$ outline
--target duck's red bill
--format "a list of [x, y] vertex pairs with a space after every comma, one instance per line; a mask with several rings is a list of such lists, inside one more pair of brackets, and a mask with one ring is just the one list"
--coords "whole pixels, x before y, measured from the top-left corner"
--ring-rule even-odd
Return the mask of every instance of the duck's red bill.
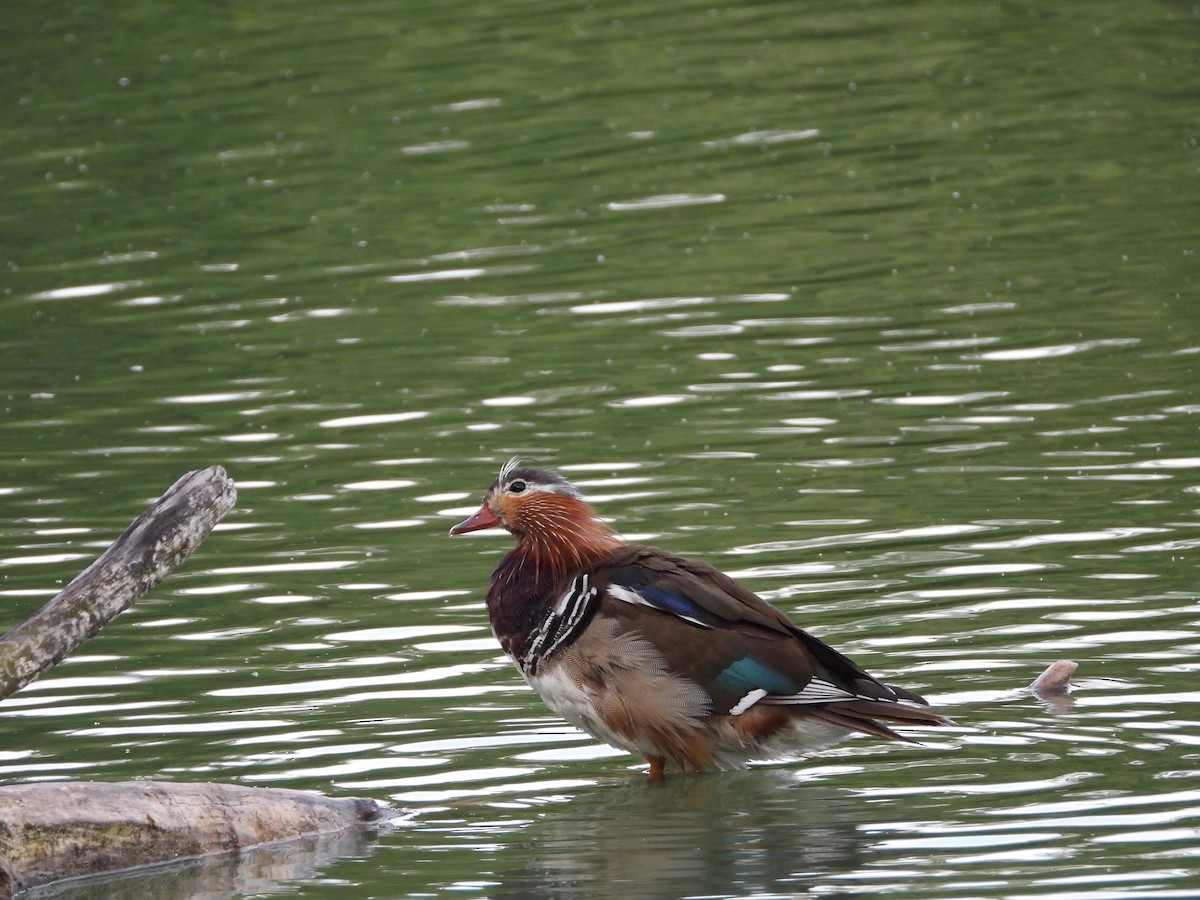
[[450, 535], [458, 535], [501, 525], [500, 519], [485, 505], [469, 517], [451, 528], [449, 532]]

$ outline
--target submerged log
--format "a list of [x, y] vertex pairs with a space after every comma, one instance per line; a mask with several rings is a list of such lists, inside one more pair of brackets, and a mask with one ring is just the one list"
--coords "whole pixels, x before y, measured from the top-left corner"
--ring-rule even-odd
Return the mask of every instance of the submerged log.
[[126, 531], [95, 561], [40, 610], [0, 638], [0, 700], [12, 694], [58, 663], [151, 589], [185, 559], [207, 538], [213, 528], [236, 503], [236, 489], [223, 467], [215, 466], [185, 474], [130, 525]]
[[1075, 702], [1070, 692], [1072, 677], [1078, 668], [1078, 664], [1069, 660], [1060, 660], [1053, 663], [1024, 690], [1041, 701], [1049, 712], [1055, 715], [1068, 715], [1074, 711]]
[[1043, 697], [1047, 695], [1059, 695], [1067, 693], [1070, 687], [1071, 679], [1078, 668], [1078, 664], [1069, 660], [1059, 660], [1052, 664], [1028, 686], [1027, 690], [1039, 697]]
[[217, 784], [178, 784], [161, 782], [83, 783], [44, 783], [0, 787], [0, 899], [42, 884], [155, 863], [247, 849], [270, 842], [361, 827], [381, 819], [385, 809], [369, 799], [336, 799], [302, 791]]

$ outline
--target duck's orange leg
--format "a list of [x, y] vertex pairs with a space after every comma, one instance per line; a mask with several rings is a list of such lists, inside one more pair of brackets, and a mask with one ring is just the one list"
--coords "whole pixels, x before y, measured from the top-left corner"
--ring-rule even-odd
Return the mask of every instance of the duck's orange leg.
[[651, 784], [662, 784], [665, 780], [665, 759], [661, 756], [648, 756], [649, 768], [648, 777]]

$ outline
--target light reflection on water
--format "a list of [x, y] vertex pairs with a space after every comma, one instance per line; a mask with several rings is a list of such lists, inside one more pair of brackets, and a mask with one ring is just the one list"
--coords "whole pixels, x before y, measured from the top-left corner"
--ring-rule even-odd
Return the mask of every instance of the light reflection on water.
[[[1001, 878], [1009, 895], [1056, 890], [1069, 883], [1092, 897], [1108, 882], [1106, 861], [1113, 845], [1144, 847], [1138, 881], [1158, 893], [1187, 884], [1188, 870], [1169, 865], [1195, 843], [1196, 790], [1169, 787], [1188, 772], [1148, 769], [1152, 791], [1113, 790], [1111, 780], [1122, 768], [1148, 766], [1147, 754], [1200, 746], [1200, 722], [1177, 719], [1200, 698], [1195, 691], [1156, 689], [1152, 682], [1083, 676], [1068, 703], [1045, 707], [1016, 688], [1031, 672], [1020, 660], [982, 656], [978, 640], [965, 655], [951, 622], [962, 620], [977, 638], [987, 617], [1039, 610], [1076, 628], [1100, 626], [1096, 634], [1046, 643], [1025, 638], [1015, 648], [1020, 659], [1107, 642], [1115, 652], [1149, 643], [1149, 661], [1170, 659], [1169, 646], [1196, 641], [1194, 629], [1113, 630], [1100, 601], [1081, 598], [1007, 598], [996, 588], [918, 592], [888, 599], [906, 606], [908, 621], [922, 621], [921, 606], [931, 600], [935, 631], [849, 640], [858, 656], [886, 653], [898, 681], [950, 684], [938, 672], [1008, 687], [933, 691], [930, 699], [960, 719], [961, 727], [910, 749], [861, 740], [795, 763], [709, 777], [671, 780], [663, 791], [649, 789], [629, 766], [634, 762], [558, 723], [515, 680], [493, 641], [427, 641], [482, 628], [431, 624], [325, 631], [326, 646], [386, 645], [381, 657], [344, 656], [298, 669], [269, 685], [207, 689], [212, 697], [251, 698], [256, 706], [217, 721], [111, 701], [138, 678], [205, 679], [211, 669], [147, 670], [128, 677], [65, 677], [47, 680], [4, 705], [6, 718], [42, 713], [57, 719], [73, 739], [101, 738], [136, 748], [183, 736], [206, 737], [224, 759], [163, 773], [286, 785], [310, 782], [341, 793], [385, 797], [414, 814], [381, 844], [422, 858], [434, 848], [460, 862], [426, 874], [430, 888], [451, 892], [478, 881], [490, 896], [630, 896], [671, 896], [681, 883], [704, 884], [713, 895], [790, 894], [807, 891], [924, 894], [930, 877], [941, 879]], [[9, 753], [0, 763], [10, 777], [104, 777], [105, 764], [74, 765]], [[1195, 616], [1195, 601], [1179, 597], [1150, 609], [1117, 598], [1105, 602], [1125, 608], [1120, 621]], [[437, 716], [370, 718], [362, 706], [418, 698], [439, 704]], [[298, 728], [332, 705], [355, 728]], [[79, 718], [101, 713], [124, 723], [116, 727], [80, 727]], [[488, 682], [462, 691], [454, 682], [481, 673]], [[481, 664], [436, 665], [445, 656], [478, 659]], [[419, 664], [409, 671], [393, 671], [403, 655]], [[76, 665], [112, 664], [112, 658], [83, 658]], [[902, 774], [905, 783], [889, 786], [889, 773]], [[423, 694], [399, 686], [429, 684]], [[365, 665], [378, 675], [352, 675]]]
[[[1080, 18], [950, 6], [644, 9], [462, 10], [264, 6], [248, 17], [161, 17], [145, 37], [135, 9], [117, 30], [86, 4], [36, 15], [11, 73], [19, 103], [0, 164], [14, 199], [0, 341], [6, 376], [0, 425], [0, 603], [14, 622], [48, 599], [183, 470], [221, 461], [238, 480], [239, 506], [186, 566], [57, 670], [1, 704], [0, 778], [227, 780], [385, 798], [410, 813], [396, 830], [261, 867], [295, 886], [234, 874], [128, 881], [130, 897], [292, 892], [305, 896], [682, 896], [845, 896], [1114, 898], [1200, 896], [1195, 676], [1200, 638], [1195, 582], [1200, 457], [1196, 456], [1193, 151], [1179, 128], [1179, 60], [1195, 58], [1178, 10], [1160, 22], [1105, 7]], [[522, 683], [487, 630], [482, 591], [508, 537], [449, 541], [446, 527], [472, 511], [501, 460], [516, 452], [567, 471], [625, 535], [713, 561], [873, 671], [926, 694], [959, 722], [911, 747], [855, 739], [804, 759], [647, 788], [638, 762], [563, 725]], [[1059, 657], [1081, 663], [1074, 694], [1039, 700], [1023, 687]]]

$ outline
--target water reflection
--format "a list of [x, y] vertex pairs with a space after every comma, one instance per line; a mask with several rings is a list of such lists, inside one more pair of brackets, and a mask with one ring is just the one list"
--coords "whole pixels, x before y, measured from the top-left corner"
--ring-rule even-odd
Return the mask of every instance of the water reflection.
[[[1179, 122], [1187, 68], [1195, 57], [1194, 9], [1096, 4], [1082, 17], [1006, 4], [765, 4], [631, 4], [618, 15], [598, 4], [305, 4], [275, 0], [217, 17], [196, 6], [9, 3], [11, 124], [1, 136], [0, 179], [10, 190], [0, 351], [6, 377], [0, 421], [0, 600], [11, 623], [48, 598], [131, 519], [130, 499], [162, 489], [187, 468], [222, 461], [239, 483], [240, 506], [189, 564], [45, 680], [0, 704], [3, 778], [220, 777], [441, 804], [364, 865], [350, 861], [294, 890], [309, 895], [633, 895], [635, 882], [664, 896], [790, 894], [986, 897], [1182, 895], [1200, 878], [1197, 807], [1197, 516], [1194, 137]], [[509, 453], [582, 470], [623, 533], [719, 563], [857, 660], [950, 706], [965, 733], [925, 753], [849, 740], [833, 757], [645, 790], [631, 764], [557, 721], [524, 687], [487, 632], [481, 593], [506, 538], [451, 545], [443, 535]], [[1082, 663], [1076, 692], [1048, 705], [1020, 688], [1063, 654]], [[137, 889], [160, 897], [176, 883], [168, 877]]]
[[815, 890], [831, 874], [857, 869], [863, 862], [864, 837], [859, 830], [862, 807], [846, 795], [825, 787], [808, 785], [795, 775], [774, 769], [748, 773], [730, 773], [709, 777], [676, 779], [655, 790], [638, 779], [578, 794], [570, 804], [558, 805], [503, 842], [503, 849], [495, 853], [489, 897], [677, 898], [681, 896], [753, 896], [791, 894]]
[[294, 893], [288, 882], [313, 878], [336, 860], [365, 859], [376, 851], [377, 834], [369, 830], [358, 828], [261, 846], [236, 854], [221, 854], [175, 863], [145, 867], [133, 871], [48, 885], [20, 895], [28, 900], [135, 900], [226, 900], [231, 897]]

